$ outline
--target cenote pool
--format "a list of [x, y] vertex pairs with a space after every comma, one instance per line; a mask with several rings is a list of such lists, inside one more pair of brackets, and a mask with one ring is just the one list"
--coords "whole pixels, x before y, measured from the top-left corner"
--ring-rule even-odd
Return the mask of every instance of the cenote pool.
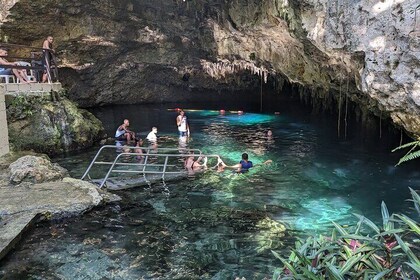
[[[223, 116], [216, 111], [207, 110], [187, 111], [193, 138], [186, 143], [179, 143], [175, 123], [176, 112], [157, 106], [119, 106], [98, 109], [94, 112], [103, 122], [110, 136], [125, 117], [130, 119], [132, 129], [141, 132], [143, 138], [152, 126], [158, 126], [159, 146], [199, 148], [206, 153], [219, 154], [227, 164], [237, 163], [242, 153], [247, 152], [254, 164], [270, 159], [274, 161], [273, 165], [257, 167], [247, 174], [235, 175], [230, 172], [219, 173], [210, 171], [197, 176], [118, 192], [124, 201], [97, 209], [80, 217], [40, 224], [29, 232], [15, 251], [0, 263], [0, 279], [234, 279], [239, 276], [248, 279], [271, 279], [274, 270], [282, 265], [272, 255], [271, 250], [286, 254], [297, 237], [328, 232], [332, 227], [331, 220], [350, 227], [357, 222], [352, 213], [362, 214], [375, 221], [380, 221], [380, 203], [385, 200], [390, 212], [411, 212], [408, 187], [419, 189], [420, 173], [417, 162], [394, 168], [399, 156], [390, 152], [392, 146], [373, 137], [369, 140], [363, 139], [353, 130], [348, 140], [338, 140], [335, 121], [327, 116], [313, 116], [284, 109], [277, 116], [271, 112], [263, 114], [247, 112], [241, 116], [228, 112]], [[69, 170], [72, 176], [80, 177], [98, 148], [54, 159]], [[269, 128], [274, 132], [271, 140], [266, 135]]]

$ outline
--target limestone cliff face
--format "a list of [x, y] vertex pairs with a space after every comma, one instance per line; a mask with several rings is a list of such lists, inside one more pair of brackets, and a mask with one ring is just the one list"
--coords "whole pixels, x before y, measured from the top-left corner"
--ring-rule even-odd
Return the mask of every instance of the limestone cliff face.
[[40, 46], [44, 37], [51, 34], [55, 37], [61, 65], [61, 79], [70, 89], [70, 97], [83, 106], [90, 106], [119, 103], [156, 102], [215, 98], [208, 92], [240, 90], [258, 85], [259, 79], [251, 74], [257, 73], [263, 80], [274, 79], [281, 85], [284, 80], [298, 84], [320, 98], [333, 97], [338, 103], [344, 95], [382, 118], [389, 118], [413, 135], [420, 135], [420, 9], [415, 0], [348, 1], [306, 0], [268, 0], [264, 1], [246, 0], [184, 0], [80, 1], [39, 0], [35, 2], [26, 0], [14, 1], [0, 0], [1, 4], [17, 2], [9, 11], [8, 19], [0, 28], [1, 36], [7, 35], [10, 42]]

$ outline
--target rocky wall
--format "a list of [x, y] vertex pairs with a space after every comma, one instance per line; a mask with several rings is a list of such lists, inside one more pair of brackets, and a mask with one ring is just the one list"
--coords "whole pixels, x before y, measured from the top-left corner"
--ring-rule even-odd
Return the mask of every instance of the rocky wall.
[[[260, 79], [274, 78], [281, 84], [285, 80], [308, 89], [307, 91], [321, 97], [331, 95], [337, 100], [343, 95], [360, 105], [363, 109], [383, 118], [388, 118], [414, 136], [420, 135], [419, 31], [420, 13], [416, 0], [351, 1], [303, 0], [269, 0], [265, 1], [243, 0], [217, 1], [201, 0], [185, 0], [81, 1], [40, 0], [36, 2], [20, 0], [9, 10], [10, 14], [0, 29], [1, 34], [9, 36], [9, 41], [40, 46], [44, 37], [53, 35], [60, 60], [61, 80], [69, 89], [69, 97], [83, 107], [111, 104], [155, 102], [176, 102], [190, 98], [205, 101], [210, 98], [209, 92], [231, 92], [258, 87]], [[38, 18], [43, 23], [34, 25]]]

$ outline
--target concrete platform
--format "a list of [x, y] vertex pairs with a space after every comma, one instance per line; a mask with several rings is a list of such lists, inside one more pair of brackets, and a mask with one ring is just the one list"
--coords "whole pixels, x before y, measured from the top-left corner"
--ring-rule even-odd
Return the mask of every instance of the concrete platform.
[[26, 84], [16, 83], [12, 83], [6, 84], [2, 83], [1, 85], [0, 83], [0, 92], [1, 92], [6, 95], [9, 94], [14, 94], [23, 93], [31, 95], [37, 94], [41, 92], [48, 93], [51, 91], [58, 91], [62, 89], [62, 87], [61, 83], [30, 83]]

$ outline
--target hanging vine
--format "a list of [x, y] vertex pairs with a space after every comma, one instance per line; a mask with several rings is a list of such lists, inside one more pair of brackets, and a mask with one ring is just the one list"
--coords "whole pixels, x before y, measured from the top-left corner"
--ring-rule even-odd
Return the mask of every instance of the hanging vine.
[[340, 79], [339, 93], [338, 110], [338, 127], [337, 125], [338, 133], [338, 137], [340, 137], [341, 118], [341, 111], [342, 95], [342, 79], [341, 74], [339, 75]]
[[347, 121], [348, 111], [348, 100], [349, 84], [349, 79], [347, 79], [346, 94], [345, 112], [344, 121], [345, 124], [344, 139], [347, 139], [347, 127], [348, 125]]

